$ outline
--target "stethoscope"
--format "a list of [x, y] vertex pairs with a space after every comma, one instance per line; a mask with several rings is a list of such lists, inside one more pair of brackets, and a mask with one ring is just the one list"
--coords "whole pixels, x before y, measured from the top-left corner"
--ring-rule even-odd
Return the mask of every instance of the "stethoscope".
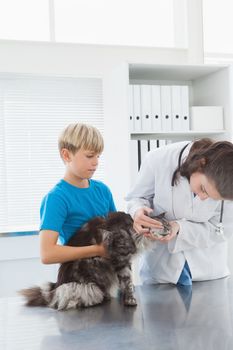
[[[224, 200], [222, 200], [221, 203], [220, 215], [220, 219], [218, 224], [216, 224], [210, 223], [215, 227], [215, 231], [217, 235], [223, 235], [224, 233], [223, 219], [224, 205]], [[174, 187], [176, 178], [176, 175], [179, 173], [181, 165], [181, 159], [184, 151], [187, 147], [190, 144], [188, 143], [181, 149], [178, 160], [178, 165], [177, 169], [173, 172], [171, 183], [171, 186]]]

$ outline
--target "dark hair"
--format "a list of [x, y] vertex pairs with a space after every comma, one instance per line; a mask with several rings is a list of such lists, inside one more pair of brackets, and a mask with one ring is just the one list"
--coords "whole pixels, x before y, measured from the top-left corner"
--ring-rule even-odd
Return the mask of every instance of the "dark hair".
[[233, 200], [233, 143], [226, 141], [214, 141], [210, 139], [202, 139], [194, 142], [187, 157], [183, 163], [180, 167], [179, 171], [180, 175], [186, 177], [189, 181], [191, 175], [196, 172], [202, 173], [215, 185], [216, 189], [221, 196], [225, 199]]

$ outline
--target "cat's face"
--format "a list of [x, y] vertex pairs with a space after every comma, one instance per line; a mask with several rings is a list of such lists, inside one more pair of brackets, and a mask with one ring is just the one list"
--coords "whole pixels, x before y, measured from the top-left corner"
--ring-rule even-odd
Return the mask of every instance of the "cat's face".
[[150, 233], [157, 237], [162, 237], [166, 236], [170, 233], [171, 227], [169, 223], [164, 217], [158, 216], [150, 216], [154, 219], [161, 222], [163, 225], [164, 226], [163, 229], [151, 228], [150, 229]]

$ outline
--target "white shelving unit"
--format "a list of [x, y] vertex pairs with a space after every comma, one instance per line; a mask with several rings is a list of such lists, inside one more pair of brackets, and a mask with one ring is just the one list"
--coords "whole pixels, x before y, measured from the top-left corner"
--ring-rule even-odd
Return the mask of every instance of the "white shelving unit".
[[[112, 133], [108, 132], [106, 139], [106, 146], [105, 150], [108, 167], [106, 169], [106, 173], [114, 175], [109, 185], [112, 189], [120, 208], [124, 208], [125, 203], [123, 199], [135, 180], [137, 169], [138, 150], [139, 140], [142, 144], [141, 151], [145, 152], [150, 148], [163, 145], [165, 141], [172, 142], [187, 140], [193, 140], [205, 137], [209, 137], [218, 140], [233, 140], [233, 93], [232, 84], [233, 80], [232, 67], [225, 65], [207, 65], [199, 64], [195, 65], [183, 64], [169, 64], [129, 62], [123, 62], [117, 64], [109, 70], [103, 78], [103, 93], [105, 124], [108, 131], [112, 129]], [[130, 123], [129, 84], [168, 85], [189, 85], [189, 100], [190, 106], [223, 106], [224, 130], [211, 130], [211, 124], [208, 131], [198, 131], [146, 133], [130, 132]], [[153, 140], [152, 145], [148, 146], [144, 140]], [[119, 191], [119, 180], [122, 184], [121, 191]], [[113, 149], [118, 151], [113, 154]]]
[[[130, 132], [129, 109], [128, 104], [128, 128], [130, 155], [129, 163], [130, 169], [130, 183], [134, 184], [137, 174], [138, 168], [137, 164], [139, 151], [145, 152], [149, 142], [159, 146], [164, 144], [164, 140], [170, 142], [174, 142], [186, 140], [188, 141], [207, 137], [219, 140], [226, 140], [233, 141], [233, 91], [232, 86], [233, 80], [232, 67], [224, 65], [174, 65], [152, 64], [145, 64], [133, 63], [128, 65], [128, 72], [129, 84], [150, 85], [189, 85], [189, 100], [190, 106], [223, 106], [224, 130], [211, 130], [211, 124], [208, 131], [191, 131], [179, 132], [175, 131], [167, 132], [158, 132], [148, 133]], [[136, 260], [133, 265], [134, 279], [135, 284], [140, 283], [140, 279], [138, 273], [138, 261]], [[233, 263], [229, 257], [229, 263], [232, 269]], [[232, 249], [231, 244], [228, 249]], [[143, 158], [142, 153], [140, 158]]]
[[232, 132], [233, 128], [232, 115], [232, 105], [233, 99], [231, 85], [232, 67], [224, 65], [173, 65], [151, 64], [129, 64], [129, 84], [170, 85], [189, 85], [189, 96], [190, 106], [223, 106], [224, 114], [224, 130], [211, 130], [211, 126], [209, 131], [199, 131], [175, 132], [143, 133], [136, 132], [131, 133], [131, 140], [155, 139], [159, 140], [163, 139], [170, 140], [191, 140], [206, 137], [211, 137], [215, 139], [225, 139], [232, 140]]
[[133, 184], [137, 175], [138, 169], [146, 153], [155, 147], [160, 147], [171, 142], [186, 141], [191, 141], [202, 138], [207, 137], [218, 140], [233, 140], [233, 110], [232, 67], [225, 65], [202, 65], [204, 64], [193, 65], [183, 64], [181, 65], [130, 63], [126, 67], [128, 84], [137, 85], [187, 85], [189, 88], [189, 107], [196, 106], [223, 106], [223, 130], [211, 130], [211, 125], [209, 125], [209, 130], [190, 131], [148, 132], [130, 132], [130, 123], [129, 119], [130, 111], [129, 97], [127, 112], [130, 158], [129, 159], [130, 167], [129, 171], [130, 175], [130, 184]]

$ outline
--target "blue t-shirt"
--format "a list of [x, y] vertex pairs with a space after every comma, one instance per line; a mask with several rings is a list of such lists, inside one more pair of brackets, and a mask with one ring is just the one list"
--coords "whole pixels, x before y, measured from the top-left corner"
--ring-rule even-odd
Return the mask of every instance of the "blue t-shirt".
[[116, 210], [112, 195], [108, 187], [100, 181], [93, 180], [89, 180], [89, 188], [79, 188], [69, 183], [62, 179], [43, 199], [41, 204], [40, 213], [41, 222], [40, 225], [40, 230], [52, 230], [58, 232], [61, 243], [64, 244], [68, 241], [75, 232], [78, 229], [85, 223], [92, 218], [98, 216], [107, 216], [108, 213]]

